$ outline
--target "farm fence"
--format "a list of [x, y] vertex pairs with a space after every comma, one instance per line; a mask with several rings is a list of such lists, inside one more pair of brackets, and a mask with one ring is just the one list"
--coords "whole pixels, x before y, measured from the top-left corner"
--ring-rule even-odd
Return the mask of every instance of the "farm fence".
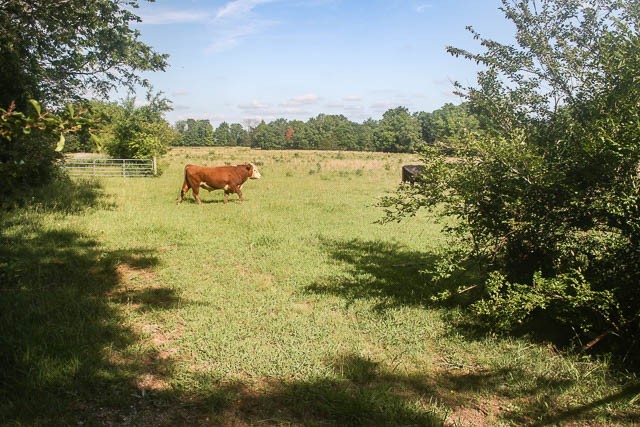
[[155, 176], [157, 173], [157, 165], [155, 157], [152, 159], [113, 159], [109, 158], [65, 159], [61, 168], [71, 176], [102, 177], [140, 177]]

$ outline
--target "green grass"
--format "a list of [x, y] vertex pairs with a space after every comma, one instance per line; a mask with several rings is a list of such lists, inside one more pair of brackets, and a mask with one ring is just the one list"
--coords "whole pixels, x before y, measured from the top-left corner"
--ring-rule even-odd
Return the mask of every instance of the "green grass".
[[[561, 354], [552, 347], [522, 338], [496, 337], [470, 327], [462, 309], [433, 303], [430, 297], [439, 290], [418, 272], [437, 258], [438, 249], [446, 243], [439, 226], [424, 216], [382, 226], [374, 223], [383, 215], [375, 200], [398, 185], [401, 164], [416, 161], [407, 155], [356, 153], [258, 151], [217, 148], [213, 149], [174, 149], [162, 162], [163, 175], [152, 179], [109, 179], [50, 189], [25, 209], [3, 214], [0, 253], [0, 423], [12, 425], [67, 424], [202, 425], [520, 425], [525, 424], [630, 425], [639, 420], [639, 387], [633, 375], [611, 370], [605, 361]], [[197, 206], [189, 193], [180, 207], [176, 205], [184, 163], [219, 165], [249, 161], [257, 164], [264, 178], [244, 185], [245, 202], [223, 204], [222, 192], [202, 193], [203, 205]]]

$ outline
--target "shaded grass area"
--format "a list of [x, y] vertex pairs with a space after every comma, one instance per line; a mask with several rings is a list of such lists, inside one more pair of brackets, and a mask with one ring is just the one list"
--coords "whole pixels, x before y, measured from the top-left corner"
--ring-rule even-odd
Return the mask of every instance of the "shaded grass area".
[[[3, 213], [1, 218], [0, 251], [0, 326], [0, 419], [3, 423], [34, 424], [66, 423], [92, 417], [111, 417], [109, 408], [124, 408], [131, 404], [131, 396], [137, 389], [136, 380], [144, 372], [153, 372], [161, 368], [150, 363], [154, 355], [147, 349], [133, 354], [129, 349], [140, 340], [139, 335], [124, 322], [119, 311], [110, 302], [110, 293], [119, 285], [118, 267], [125, 264], [135, 269], [152, 269], [158, 262], [153, 249], [107, 251], [90, 236], [66, 227], [57, 227], [45, 221], [42, 215], [56, 216], [82, 212], [86, 209], [109, 206], [103, 198], [102, 188], [94, 183], [73, 184], [66, 182], [47, 187], [39, 199], [25, 211]], [[159, 303], [172, 298], [170, 289], [164, 289]], [[146, 290], [136, 297], [146, 300]], [[146, 304], [155, 305], [158, 301], [145, 300]], [[161, 370], [168, 373], [171, 366], [165, 366]], [[119, 353], [127, 357], [114, 357]]]
[[[411, 250], [398, 243], [378, 240], [368, 240], [354, 239], [346, 241], [324, 239], [321, 243], [322, 248], [331, 258], [349, 266], [350, 273], [341, 280], [337, 280], [332, 276], [306, 287], [312, 293], [336, 295], [350, 302], [361, 299], [371, 300], [375, 301], [375, 309], [380, 311], [401, 306], [414, 306], [431, 307], [443, 304], [435, 302], [437, 295], [445, 291], [455, 292], [461, 283], [472, 286], [480, 283], [478, 275], [471, 269], [460, 269], [452, 274], [449, 279], [437, 284], [431, 281], [430, 276], [422, 271], [427, 267], [439, 262], [439, 254], [435, 252], [428, 252]], [[455, 303], [464, 305], [466, 301], [463, 296], [456, 299]]]
[[[439, 350], [439, 366], [432, 375], [414, 377], [410, 382], [418, 391], [427, 393], [448, 408], [459, 408], [454, 413], [445, 415], [444, 419], [454, 423], [459, 422], [465, 425], [489, 424], [501, 422], [516, 425], [552, 425], [576, 422], [586, 422], [590, 425], [634, 425], [640, 421], [640, 411], [637, 404], [640, 394], [640, 383], [622, 381], [617, 391], [607, 394], [603, 386], [603, 395], [593, 396], [594, 377], [604, 374], [586, 360], [567, 355], [565, 364], [575, 372], [554, 371], [550, 362], [529, 357], [520, 360], [514, 352], [507, 352], [503, 358], [491, 361], [474, 360], [466, 355], [460, 356], [460, 346], [488, 346], [498, 341], [469, 315], [451, 305], [433, 297], [443, 291], [455, 292], [459, 284], [472, 285], [478, 284], [478, 276], [470, 269], [462, 269], [452, 274], [451, 278], [443, 283], [434, 284], [421, 270], [426, 266], [439, 261], [437, 253], [414, 251], [395, 243], [371, 240], [352, 239], [347, 241], [325, 240], [321, 244], [329, 256], [347, 266], [350, 274], [337, 278], [332, 275], [305, 288], [315, 294], [339, 296], [349, 305], [368, 300], [376, 312], [382, 312], [416, 306], [431, 309], [444, 309], [443, 316], [448, 322], [443, 338]], [[397, 382], [399, 378], [387, 373], [378, 379], [389, 385]], [[584, 399], [569, 398], [569, 404], [560, 402], [584, 389]], [[455, 304], [463, 308], [469, 301], [462, 296], [457, 298]], [[553, 349], [546, 356], [562, 357]], [[526, 369], [522, 365], [523, 360], [530, 364]], [[481, 397], [488, 399], [481, 404]]]

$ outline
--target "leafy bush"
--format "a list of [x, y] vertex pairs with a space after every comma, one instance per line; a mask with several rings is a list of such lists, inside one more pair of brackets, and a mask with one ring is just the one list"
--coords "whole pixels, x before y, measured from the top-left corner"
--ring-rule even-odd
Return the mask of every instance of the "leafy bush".
[[640, 88], [636, 82], [640, 71], [639, 2], [582, 0], [503, 1], [505, 16], [516, 24], [516, 47], [486, 39], [470, 27], [475, 38], [480, 39], [487, 52], [476, 54], [450, 47], [450, 53], [473, 60], [485, 66], [478, 74], [478, 87], [457, 87], [483, 125], [482, 131], [466, 134], [455, 148], [460, 158], [451, 162], [434, 146], [421, 151], [428, 169], [414, 187], [402, 189], [397, 195], [384, 199], [389, 219], [399, 219], [426, 207], [439, 215], [456, 217], [459, 221], [450, 230], [468, 251], [464, 255], [481, 261], [489, 275], [479, 302], [474, 305], [476, 312], [503, 330], [544, 317], [569, 326], [580, 338], [599, 341], [603, 336], [617, 337], [618, 348], [625, 351], [638, 344], [640, 297], [640, 120]]
[[537, 312], [543, 312], [570, 328], [578, 328], [585, 334], [608, 326], [607, 321], [615, 316], [620, 309], [611, 290], [597, 291], [593, 290], [590, 284], [579, 274], [562, 274], [547, 278], [538, 273], [534, 274], [532, 284], [521, 284], [508, 281], [501, 273], [493, 272], [485, 283], [487, 298], [473, 303], [473, 311], [494, 325], [497, 330], [508, 331], [527, 323], [528, 319]]
[[65, 143], [65, 133], [79, 130], [88, 123], [83, 110], [77, 113], [69, 106], [58, 115], [42, 111], [40, 105], [36, 101], [30, 100], [31, 108], [25, 113], [16, 110], [13, 103], [7, 110], [0, 108], [0, 198], [4, 205], [10, 205], [20, 196], [25, 196], [31, 188], [47, 184], [60, 173], [56, 162], [62, 158], [60, 153]]
[[131, 98], [125, 100], [122, 105], [123, 113], [113, 124], [114, 140], [106, 144], [106, 150], [112, 156], [118, 158], [134, 158], [139, 159], [150, 158], [164, 154], [172, 142], [177, 138], [177, 134], [163, 117], [163, 113], [172, 109], [168, 101], [161, 97], [161, 93], [154, 95], [149, 91], [147, 95], [147, 104], [140, 107], [135, 107], [135, 99]]

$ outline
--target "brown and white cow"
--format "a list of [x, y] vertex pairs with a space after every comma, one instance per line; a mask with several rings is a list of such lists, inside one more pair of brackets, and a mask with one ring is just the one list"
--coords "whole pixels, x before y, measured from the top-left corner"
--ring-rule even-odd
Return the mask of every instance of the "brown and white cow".
[[261, 175], [255, 165], [251, 163], [247, 163], [242, 165], [213, 167], [206, 167], [189, 164], [185, 166], [184, 173], [184, 182], [177, 202], [180, 204], [185, 194], [191, 189], [197, 203], [201, 204], [199, 193], [199, 189], [201, 188], [211, 191], [220, 189], [224, 190], [224, 203], [228, 202], [229, 193], [237, 193], [240, 201], [244, 201], [241, 189], [244, 183], [249, 179], [260, 179]]

